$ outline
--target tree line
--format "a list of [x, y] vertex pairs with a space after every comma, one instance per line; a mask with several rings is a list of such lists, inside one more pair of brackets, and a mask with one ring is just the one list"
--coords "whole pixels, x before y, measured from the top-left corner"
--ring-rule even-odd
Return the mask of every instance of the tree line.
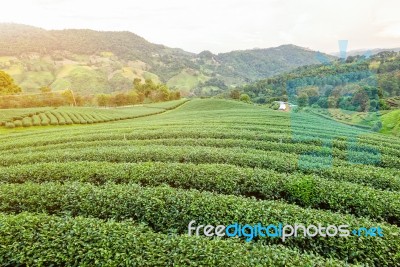
[[233, 95], [247, 94], [253, 102], [261, 104], [269, 104], [275, 101], [289, 101], [302, 106], [310, 106], [322, 108], [339, 108], [358, 111], [364, 111], [390, 108], [384, 99], [389, 97], [400, 96], [400, 52], [383, 52], [368, 58], [357, 56], [349, 57], [345, 60], [339, 60], [331, 64], [314, 65], [301, 67], [288, 73], [276, 76], [238, 87], [233, 91], [240, 91], [237, 93], [233, 92]]
[[0, 108], [22, 108], [39, 107], [52, 106], [54, 107], [70, 105], [77, 106], [96, 106], [110, 107], [131, 105], [143, 103], [160, 102], [172, 100], [176, 100], [181, 98], [180, 92], [170, 90], [167, 85], [160, 83], [154, 83], [152, 80], [148, 79], [143, 82], [139, 79], [134, 79], [131, 89], [124, 92], [115, 92], [110, 94], [88, 95], [76, 94], [73, 90], [69, 89], [63, 91], [53, 92], [51, 86], [44, 86], [39, 89], [40, 93], [30, 94], [22, 94], [22, 89], [18, 86], [10, 75], [3, 71], [0, 71]]
[[135, 78], [133, 82], [133, 88], [127, 92], [122, 92], [115, 94], [100, 94], [96, 96], [96, 101], [99, 106], [122, 106], [138, 104], [146, 102], [160, 102], [180, 99], [181, 96], [179, 91], [171, 91], [165, 84], [159, 83], [155, 83], [150, 79], [146, 79], [143, 84], [139, 78]]

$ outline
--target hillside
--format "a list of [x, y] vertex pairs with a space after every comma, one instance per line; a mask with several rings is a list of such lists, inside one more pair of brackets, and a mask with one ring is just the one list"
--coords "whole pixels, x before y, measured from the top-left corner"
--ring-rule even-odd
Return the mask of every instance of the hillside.
[[130, 87], [134, 78], [149, 79], [160, 81], [187, 93], [196, 88], [201, 93], [211, 90], [222, 91], [231, 86], [253, 81], [290, 70], [300, 66], [318, 63], [316, 52], [292, 45], [286, 45], [275, 48], [235, 51], [216, 55], [206, 51], [196, 54], [173, 48], [151, 43], [131, 32], [102, 32], [90, 30], [54, 30], [48, 31], [30, 26], [15, 24], [0, 24], [0, 69], [10, 74], [21, 86], [25, 92], [36, 92], [40, 86], [49, 85], [55, 90], [70, 88], [80, 93], [87, 94], [124, 90]]
[[126, 107], [112, 108], [107, 108], [69, 107], [47, 108], [10, 109], [0, 109], [0, 127], [3, 126], [10, 129], [19, 127], [68, 125], [79, 124], [87, 124], [100, 123], [144, 117], [159, 114], [178, 107], [188, 100], [182, 99], [184, 100], [179, 100], [163, 102], [152, 104], [144, 104]]
[[[1, 263], [10, 266], [102, 266], [106, 263], [111, 266], [350, 266], [399, 266], [400, 186], [400, 139], [363, 130], [305, 113], [288, 114], [235, 101], [209, 99], [190, 101], [177, 108], [159, 115], [97, 124], [73, 125], [17, 129], [1, 129], [0, 148], [3, 153], [0, 163], [0, 245]], [[273, 235], [274, 229], [265, 231], [263, 236], [244, 231], [240, 238], [216, 237], [205, 237], [200, 229], [200, 238], [188, 234], [188, 224], [194, 220], [193, 228], [202, 225], [261, 224], [265, 227], [270, 224], [314, 226], [305, 238], [300, 227], [297, 237]], [[363, 229], [370, 229], [377, 236], [367, 237]], [[347, 229], [347, 237], [337, 235], [345, 233], [343, 229]]]
[[389, 133], [398, 136], [400, 136], [400, 110], [397, 109], [397, 110], [392, 111], [382, 116], [383, 127], [382, 130], [383, 133]]
[[382, 52], [368, 58], [357, 56], [349, 57], [345, 60], [336, 60], [329, 64], [323, 64], [300, 67], [292, 71], [264, 79], [237, 88], [243, 93], [247, 93], [251, 97], [253, 101], [260, 103], [271, 103], [279, 100], [288, 101], [304, 106], [311, 106], [319, 108], [329, 108], [333, 109], [338, 108], [354, 111], [373, 111], [385, 109], [398, 106], [397, 97], [400, 96], [400, 52]]

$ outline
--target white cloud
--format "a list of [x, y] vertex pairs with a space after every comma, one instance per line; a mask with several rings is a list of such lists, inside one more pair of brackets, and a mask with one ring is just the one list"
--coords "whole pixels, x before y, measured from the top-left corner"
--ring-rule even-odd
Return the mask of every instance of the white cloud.
[[396, 0], [327, 0], [323, 1], [311, 0], [205, 0], [201, 1], [175, 0], [164, 1], [162, 0], [130, 1], [119, 0], [107, 1], [59, 0], [14, 0], [7, 3], [6, 12], [2, 12], [1, 21], [22, 23], [42, 27], [47, 29], [86, 28], [101, 30], [128, 30], [136, 33], [153, 42], [197, 52], [204, 50], [218, 52], [259, 47], [277, 46], [288, 42], [322, 51], [338, 51], [337, 39], [349, 39], [349, 49], [400, 46], [400, 17], [398, 13], [400, 2]]

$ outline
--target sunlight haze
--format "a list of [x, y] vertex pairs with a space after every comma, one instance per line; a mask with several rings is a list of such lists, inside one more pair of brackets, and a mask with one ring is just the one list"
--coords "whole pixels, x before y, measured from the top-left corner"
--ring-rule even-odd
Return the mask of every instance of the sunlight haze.
[[236, 0], [206, 1], [161, 0], [135, 1], [116, 0], [112, 1], [44, 0], [17, 0], [7, 3], [7, 12], [3, 12], [0, 21], [26, 24], [48, 29], [83, 28], [112, 31], [130, 31], [139, 35], [151, 42], [162, 44], [172, 47], [178, 47], [191, 52], [198, 52], [209, 50], [215, 53], [242, 49], [263, 48], [277, 46], [290, 43], [316, 50], [335, 53], [338, 49], [337, 40], [349, 39], [349, 49], [387, 48], [400, 46], [400, 17], [398, 13], [400, 2], [395, 0], [318, 1], [314, 0], [299, 1], [291, 0], [280, 1], [272, 0], [263, 1], [257, 0], [240, 1]]

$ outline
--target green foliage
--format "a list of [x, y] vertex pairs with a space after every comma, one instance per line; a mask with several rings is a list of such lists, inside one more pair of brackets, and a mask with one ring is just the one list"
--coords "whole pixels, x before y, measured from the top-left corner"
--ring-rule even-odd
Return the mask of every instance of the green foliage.
[[270, 108], [274, 110], [278, 110], [280, 105], [279, 104], [278, 102], [273, 102], [270, 106]]
[[400, 135], [400, 110], [394, 110], [382, 116], [382, 120], [383, 124], [382, 127], [382, 132], [386, 133], [390, 133], [395, 135], [398, 136]]
[[24, 213], [17, 215], [0, 215], [0, 222], [2, 226], [0, 230], [2, 262], [7, 265], [48, 266], [102, 266], [106, 264], [112, 266], [180, 266], [186, 265], [219, 266], [283, 266], [291, 265], [296, 266], [343, 266], [344, 262], [333, 259], [326, 259], [310, 254], [305, 254], [280, 246], [251, 245], [238, 242], [234, 240], [211, 240], [203, 238], [155, 233], [143, 225], [135, 225], [128, 221], [124, 222], [106, 221], [95, 219], [78, 217], [74, 218], [62, 218], [51, 216]]
[[[44, 110], [0, 111], [0, 120], [4, 122], [39, 117], [48, 113], [65, 120], [101, 122], [164, 113], [157, 116], [86, 126], [40, 128], [10, 131], [2, 127], [0, 147], [2, 158], [0, 162], [0, 211], [8, 214], [0, 214], [0, 256], [5, 265], [81, 266], [108, 265], [126, 265], [129, 260], [140, 265], [160, 266], [182, 265], [227, 266], [320, 266], [358, 264], [365, 266], [399, 266], [400, 175], [400, 140], [394, 136], [389, 136], [335, 122], [311, 113], [300, 112], [293, 114], [273, 111], [257, 105], [249, 105], [239, 101], [208, 99], [192, 101], [168, 112], [164, 111], [180, 105], [185, 101], [166, 102], [126, 108], [63, 108]], [[381, 226], [384, 232], [383, 238], [356, 237], [341, 238], [291, 238], [283, 242], [279, 239], [260, 238], [247, 245], [241, 239], [193, 238], [185, 235], [190, 220], [196, 220], [198, 224], [258, 223], [349, 224], [351, 229], [363, 226]], [[323, 161], [326, 156], [332, 156], [332, 167], [306, 169], [299, 162], [299, 156], [312, 152], [316, 157], [302, 162], [310, 165]], [[365, 164], [352, 164], [348, 158], [349, 154], [356, 159], [365, 160]], [[298, 116], [302, 123], [294, 126], [290, 120], [293, 115]], [[146, 230], [135, 231], [136, 223], [147, 224]], [[28, 214], [23, 211], [50, 214], [54, 216]], [[313, 96], [311, 88], [305, 88], [310, 100]], [[396, 116], [389, 113], [388, 119], [395, 122]], [[323, 147], [327, 142], [331, 142], [331, 147]]]
[[[264, 97], [275, 100], [288, 101], [283, 99], [283, 95], [291, 94], [292, 98], [290, 101], [298, 101], [298, 106], [311, 106], [317, 103], [322, 108], [340, 108], [348, 110], [361, 111], [368, 111], [385, 110], [389, 108], [385, 100], [386, 97], [400, 96], [400, 52], [394, 53], [384, 53], [375, 55], [368, 59], [359, 59], [355, 61], [351, 60], [345, 62], [339, 60], [328, 65], [313, 65], [300, 67], [292, 71], [242, 86], [237, 88], [243, 93], [246, 93], [254, 100]], [[378, 69], [371, 68], [378, 60], [380, 63]], [[380, 102], [378, 106], [376, 102]]]
[[[187, 234], [187, 223], [195, 218], [197, 224], [228, 225], [237, 221], [255, 224], [268, 218], [269, 223], [284, 222], [293, 225], [300, 220], [306, 225], [312, 224], [335, 225], [348, 224], [350, 229], [361, 226], [368, 227], [376, 226], [376, 222], [366, 219], [343, 215], [334, 216], [331, 212], [306, 209], [275, 201], [259, 201], [245, 198], [201, 192], [194, 190], [178, 190], [167, 187], [149, 187], [143, 188], [134, 184], [128, 185], [119, 185], [109, 184], [102, 186], [96, 186], [78, 183], [47, 183], [42, 185], [28, 183], [20, 185], [8, 185], [0, 187], [2, 199], [0, 206], [3, 212], [21, 212], [25, 211], [34, 212], [46, 211], [48, 213], [61, 216], [66, 215], [92, 217], [103, 219], [113, 219], [119, 221], [129, 219], [150, 225], [154, 231], [168, 234], [172, 229], [178, 234]], [[394, 256], [400, 248], [399, 238], [389, 233], [396, 233], [397, 227], [381, 222], [380, 226], [387, 235], [379, 238], [364, 238], [361, 243], [357, 237], [306, 238], [302, 237], [292, 238], [284, 241], [274, 238], [259, 238], [258, 242], [268, 245], [279, 244], [320, 254], [326, 257], [334, 257], [341, 260], [348, 260], [351, 264], [360, 262], [379, 265], [385, 263], [392, 265], [399, 264], [398, 259]], [[358, 254], [348, 255], [348, 247], [357, 250]]]
[[26, 117], [24, 118], [23, 118], [22, 122], [22, 126], [25, 127], [31, 127], [32, 125], [32, 118], [30, 117]]
[[372, 128], [373, 131], [378, 132], [381, 130], [383, 125], [381, 121], [377, 121]]
[[307, 106], [309, 102], [307, 94], [303, 93], [301, 94], [300, 94], [297, 101], [299, 101], [296, 103], [300, 106], [298, 107], [303, 107]]
[[46, 126], [50, 124], [50, 120], [46, 115], [45, 113], [40, 113], [39, 116], [41, 120], [41, 124], [42, 126]]
[[35, 126], [40, 126], [41, 124], [41, 120], [39, 115], [36, 115], [32, 116], [32, 125]]
[[71, 181], [77, 181], [85, 183], [102, 184], [112, 182], [124, 184], [135, 183], [145, 186], [158, 186], [164, 184], [179, 188], [191, 188], [223, 194], [245, 196], [254, 196], [260, 199], [266, 200], [283, 199], [302, 206], [344, 212], [397, 224], [400, 220], [400, 200], [398, 192], [392, 192], [377, 190], [367, 186], [347, 182], [324, 179], [317, 176], [308, 176], [301, 174], [295, 174], [288, 176], [269, 170], [245, 168], [239, 168], [231, 165], [211, 164], [198, 164], [164, 163], [160, 162], [152, 163], [124, 163], [72, 162], [70, 163], [45, 163], [4, 168], [0, 169], [0, 182], [9, 183], [24, 183], [29, 181], [39, 183], [54, 181], [64, 182]]
[[240, 91], [237, 89], [235, 89], [230, 92], [230, 97], [233, 99], [239, 100], [240, 98]]
[[[88, 124], [136, 118], [158, 114], [165, 112], [165, 111], [173, 109], [185, 103], [188, 100], [175, 100], [173, 101], [168, 101], [161, 103], [145, 105], [147, 107], [132, 107], [129, 109], [122, 110], [118, 109], [108, 110], [103, 110], [96, 108], [89, 109], [87, 108], [58, 108], [59, 111], [54, 111], [36, 112], [36, 115], [25, 114], [12, 118], [13, 121], [26, 121], [25, 127], [32, 126], [61, 125], [84, 124]], [[16, 128], [22, 126], [18, 122], [15, 126]]]
[[251, 99], [250, 99], [249, 95], [245, 94], [241, 94], [239, 100], [243, 102], [250, 103], [251, 103]]
[[145, 102], [163, 102], [171, 100], [180, 100], [180, 93], [171, 91], [165, 84], [156, 84], [151, 81], [153, 80], [147, 80], [142, 84], [140, 79], [135, 79], [133, 85], [133, 90], [131, 90], [127, 93], [118, 93], [114, 95], [104, 94], [97, 95], [96, 99], [99, 106], [124, 106], [138, 104]]
[[[291, 181], [284, 185], [287, 189], [289, 194], [289, 199], [292, 199], [302, 205], [306, 206], [310, 206], [311, 204], [317, 202], [315, 201], [316, 187], [318, 186], [320, 187], [324, 185], [322, 184], [317, 184], [315, 180], [312, 177], [308, 176], [302, 176], [304, 177], [299, 177], [296, 179], [292, 179]], [[340, 186], [342, 185], [338, 184], [336, 185]]]

